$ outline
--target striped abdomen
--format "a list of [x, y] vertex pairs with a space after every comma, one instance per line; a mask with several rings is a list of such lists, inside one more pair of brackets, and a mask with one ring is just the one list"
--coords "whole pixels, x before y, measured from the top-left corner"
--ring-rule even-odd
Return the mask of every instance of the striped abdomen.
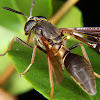
[[85, 58], [76, 54], [70, 53], [66, 56], [64, 63], [67, 70], [72, 77], [73, 77], [77, 84], [79, 84], [85, 91], [91, 95], [95, 95], [96, 94], [96, 90], [95, 77], [93, 73], [92, 67], [91, 66]]

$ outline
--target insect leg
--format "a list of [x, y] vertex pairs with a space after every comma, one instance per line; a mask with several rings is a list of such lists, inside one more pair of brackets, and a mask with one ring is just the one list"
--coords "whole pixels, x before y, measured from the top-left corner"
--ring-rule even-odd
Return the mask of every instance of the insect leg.
[[26, 46], [30, 48], [34, 48], [32, 47], [29, 45], [28, 45], [19, 38], [18, 37], [14, 37], [11, 42], [10, 45], [10, 47], [8, 48], [4, 54], [0, 54], [0, 56], [4, 56], [6, 53], [12, 49], [12, 46], [14, 42], [14, 40], [16, 40]]
[[51, 62], [49, 56], [48, 57], [48, 61], [49, 73], [50, 82], [51, 88], [50, 100], [52, 100], [53, 96], [54, 88], [53, 78], [51, 66]]
[[77, 47], [77, 46], [81, 46], [81, 48], [84, 58], [90, 63], [89, 59], [86, 52], [84, 46], [80, 43], [78, 43], [73, 46], [68, 49], [71, 50]]
[[22, 76], [27, 72], [34, 62], [35, 56], [37, 45], [35, 45], [33, 49], [32, 57], [31, 62], [25, 71], [20, 74], [20, 76]]
[[94, 75], [99, 78], [100, 78], [100, 75], [95, 72], [94, 71]]
[[27, 40], [27, 44], [29, 44], [29, 40], [30, 40], [31, 33], [29, 33]]
[[[84, 58], [89, 62], [90, 66], [91, 64], [88, 57], [84, 47], [81, 43], [78, 43], [73, 46], [68, 49], [71, 50], [77, 47], [77, 46], [81, 46], [81, 48]], [[99, 78], [100, 78], [100, 75], [95, 72], [94, 71], [94, 75]]]
[[[0, 55], [0, 56], [4, 56], [7, 52], [11, 50], [15, 39], [17, 41], [20, 43], [21, 43], [27, 47], [31, 48], [31, 49], [35, 48], [31, 46], [26, 43], [19, 38], [18, 37], [14, 37], [11, 42], [9, 47], [6, 51], [5, 53], [1, 54]], [[42, 52], [46, 53], [46, 51], [39, 46], [36, 47], [42, 51]]]

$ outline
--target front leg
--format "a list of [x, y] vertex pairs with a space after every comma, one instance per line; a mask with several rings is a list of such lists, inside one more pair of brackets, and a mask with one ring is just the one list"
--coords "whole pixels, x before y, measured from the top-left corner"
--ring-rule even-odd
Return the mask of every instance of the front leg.
[[0, 56], [4, 56], [7, 52], [11, 50], [15, 39], [17, 41], [20, 43], [21, 43], [26, 46], [33, 49], [34, 48], [23, 41], [19, 38], [18, 37], [14, 37], [11, 42], [9, 48], [4, 52], [6, 53], [0, 54]]
[[[6, 53], [0, 54], [0, 56], [4, 56], [7, 52], [8, 54], [8, 50], [9, 52], [12, 48], [14, 41], [15, 40], [24, 45], [27, 47], [31, 48], [31, 49], [35, 48], [24, 42], [24, 41], [17, 37], [14, 37], [11, 42], [9, 48], [4, 52]], [[46, 51], [39, 46], [36, 47], [42, 51], [42, 52], [46, 53]]]

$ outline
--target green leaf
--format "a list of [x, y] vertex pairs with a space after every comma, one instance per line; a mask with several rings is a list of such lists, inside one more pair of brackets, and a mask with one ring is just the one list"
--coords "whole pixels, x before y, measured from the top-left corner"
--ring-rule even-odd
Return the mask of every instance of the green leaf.
[[[42, 94], [47, 98], [49, 99], [50, 93], [50, 86], [49, 79], [48, 66], [47, 55], [42, 52], [41, 51], [37, 49], [34, 63], [29, 70], [24, 76], [33, 87], [35, 89]], [[59, 98], [59, 100], [64, 100], [66, 98], [68, 100], [72, 100], [74, 99], [79, 100], [77, 99], [85, 100], [83, 99], [91, 100], [89, 96], [75, 83], [67, 72], [66, 69], [64, 75], [63, 80], [60, 85], [57, 85], [54, 79], [54, 95], [53, 99], [55, 100]], [[16, 68], [16, 70], [17, 70], [19, 74], [25, 70], [30, 63], [32, 54], [32, 49], [28, 48], [17, 42], [15, 42], [13, 47], [11, 51], [9, 52], [9, 56], [10, 56], [12, 61]]]
[[56, 13], [61, 6], [62, 6], [65, 1], [63, 0], [52, 0], [53, 12], [54, 13]]

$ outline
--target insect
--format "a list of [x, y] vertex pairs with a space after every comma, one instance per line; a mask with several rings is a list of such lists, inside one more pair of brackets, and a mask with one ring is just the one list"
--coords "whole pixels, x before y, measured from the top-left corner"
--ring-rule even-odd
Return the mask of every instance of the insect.
[[[93, 72], [91, 65], [85, 50], [82, 44], [80, 43], [76, 44], [73, 46], [69, 48], [68, 49], [65, 45], [65, 42], [67, 38], [67, 37], [63, 35], [65, 34], [63, 33], [68, 34], [81, 41], [85, 43], [96, 50], [96, 51], [100, 53], [100, 28], [98, 27], [91, 27], [73, 28], [59, 28], [59, 29], [53, 25], [49, 22], [48, 22], [46, 18], [42, 16], [37, 16], [33, 17], [32, 14], [32, 8], [33, 10], [35, 0], [33, 0], [32, 5], [30, 11], [30, 15], [29, 17], [24, 14], [23, 13], [12, 9], [7, 7], [3, 7], [4, 9], [9, 10], [16, 13], [20, 14], [26, 17], [27, 19], [24, 29], [25, 31], [25, 35], [28, 35], [27, 42], [28, 43], [26, 43], [19, 38], [18, 37], [14, 37], [11, 42], [10, 45], [10, 46], [5, 53], [0, 55], [0, 56], [4, 56], [9, 50], [11, 50], [14, 40], [16, 40], [26, 46], [30, 48], [33, 48], [33, 52], [31, 60], [31, 62], [25, 71], [20, 74], [20, 76], [24, 75], [29, 69], [34, 62], [36, 50], [36, 48], [40, 49], [42, 51], [47, 54], [48, 58], [49, 75], [51, 88], [50, 100], [52, 100], [53, 96], [54, 89], [54, 85], [53, 81], [52, 72], [53, 71], [55, 79], [56, 79], [56, 83], [59, 84], [61, 83], [63, 77], [64, 71], [65, 68], [79, 86], [89, 94], [91, 95], [95, 95], [96, 93], [96, 88], [95, 77], [96, 75], [99, 79], [100, 77], [97, 73]], [[70, 52], [70, 51], [78, 46], [81, 46], [82, 52], [84, 56], [84, 57]], [[34, 35], [33, 40], [34, 48], [28, 44], [30, 39], [31, 31], [33, 31]], [[38, 45], [37, 46], [37, 41], [40, 44]]]

